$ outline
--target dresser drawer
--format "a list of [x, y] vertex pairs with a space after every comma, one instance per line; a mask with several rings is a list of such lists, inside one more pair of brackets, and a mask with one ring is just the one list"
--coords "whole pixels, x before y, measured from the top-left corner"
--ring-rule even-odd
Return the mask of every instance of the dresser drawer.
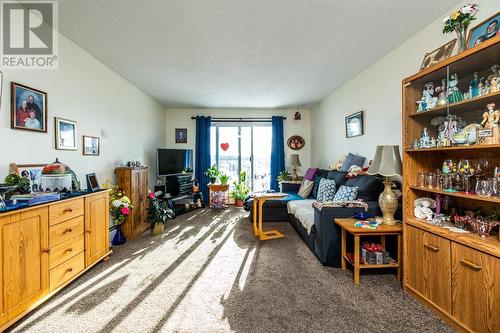
[[50, 270], [50, 282], [49, 280], [50, 288], [50, 292], [62, 285], [82, 271], [83, 271], [84, 267], [84, 254], [82, 251], [81, 253], [73, 257], [56, 267]]
[[84, 198], [79, 198], [77, 199], [66, 200], [59, 203], [53, 204], [49, 206], [49, 225], [52, 226], [62, 222], [84, 214]]
[[72, 257], [84, 251], [84, 234], [80, 233], [79, 235], [75, 236], [52, 248], [51, 247], [49, 259], [50, 257], [50, 269], [54, 268]]
[[77, 235], [83, 233], [84, 229], [84, 216], [79, 216], [69, 220], [58, 224], [49, 228], [49, 246], [52, 248]]

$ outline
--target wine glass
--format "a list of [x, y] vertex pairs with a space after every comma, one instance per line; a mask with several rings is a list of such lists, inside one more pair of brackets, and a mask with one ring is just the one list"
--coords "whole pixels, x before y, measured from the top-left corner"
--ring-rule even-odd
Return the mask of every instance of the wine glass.
[[491, 182], [487, 179], [481, 179], [477, 181], [476, 186], [476, 194], [480, 196], [491, 196], [493, 191]]

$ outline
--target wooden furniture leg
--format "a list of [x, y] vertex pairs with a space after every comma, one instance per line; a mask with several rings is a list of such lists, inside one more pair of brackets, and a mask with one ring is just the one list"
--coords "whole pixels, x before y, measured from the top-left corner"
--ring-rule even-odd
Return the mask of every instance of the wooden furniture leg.
[[266, 200], [260, 199], [258, 205], [258, 231], [259, 239], [263, 234], [263, 225], [262, 227], [263, 221], [263, 206]]
[[346, 252], [346, 231], [343, 227], [342, 229], [341, 246], [341, 268], [344, 272], [346, 269], [346, 258], [345, 260]]
[[280, 232], [276, 230], [272, 230], [264, 231], [263, 228], [263, 206], [267, 199], [263, 198], [262, 197], [259, 201], [259, 205], [258, 230], [258, 235], [260, 240], [267, 240], [274, 239], [283, 238], [286, 236]]
[[256, 198], [254, 198], [253, 203], [253, 231], [255, 236], [258, 236], [259, 234], [257, 222], [258, 217], [256, 216], [259, 214], [258, 209], [258, 201], [260, 201]]
[[354, 235], [354, 282], [357, 286], [359, 284], [360, 264], [360, 238], [358, 235]]

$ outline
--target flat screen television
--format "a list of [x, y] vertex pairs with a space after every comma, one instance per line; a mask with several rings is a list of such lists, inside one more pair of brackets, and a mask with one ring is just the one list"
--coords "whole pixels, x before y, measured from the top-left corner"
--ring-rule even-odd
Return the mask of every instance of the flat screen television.
[[189, 149], [165, 149], [157, 148], [157, 164], [158, 176], [169, 176], [174, 175], [181, 174], [187, 170], [193, 170], [193, 150]]

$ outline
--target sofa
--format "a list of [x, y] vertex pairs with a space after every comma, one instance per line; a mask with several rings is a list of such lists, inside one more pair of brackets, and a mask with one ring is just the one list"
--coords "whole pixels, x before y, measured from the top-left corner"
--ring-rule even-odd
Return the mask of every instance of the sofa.
[[[380, 216], [381, 212], [378, 203], [378, 198], [384, 187], [382, 177], [366, 175], [358, 176], [350, 179], [346, 179], [347, 172], [322, 170], [320, 169], [314, 177], [314, 186], [309, 197], [304, 199], [297, 194], [300, 186], [295, 184], [283, 184], [282, 192], [290, 195], [283, 200], [270, 200], [265, 202], [263, 208], [263, 222], [289, 222], [309, 248], [323, 265], [335, 267], [340, 267], [341, 261], [341, 230], [333, 221], [337, 218], [348, 218], [360, 213], [366, 212], [364, 207], [318, 207], [313, 204], [316, 200], [318, 185], [321, 178], [334, 179], [337, 189], [342, 185], [357, 188], [358, 194], [357, 198], [367, 203], [367, 212], [373, 216]], [[246, 203], [246, 207], [251, 207], [252, 200], [250, 197]], [[401, 212], [399, 208], [395, 216], [400, 216]], [[250, 220], [253, 213], [250, 208]]]

